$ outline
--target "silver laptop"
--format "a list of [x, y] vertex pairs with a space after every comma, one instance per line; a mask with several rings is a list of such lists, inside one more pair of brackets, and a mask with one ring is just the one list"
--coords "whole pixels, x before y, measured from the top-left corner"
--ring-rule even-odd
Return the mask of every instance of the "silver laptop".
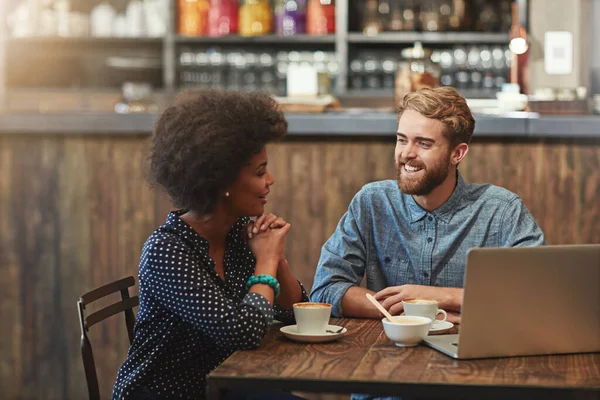
[[425, 341], [427, 345], [458, 359], [591, 352], [600, 352], [600, 245], [563, 245], [551, 246], [511, 248], [479, 248], [468, 250], [461, 323], [458, 335], [428, 336]]

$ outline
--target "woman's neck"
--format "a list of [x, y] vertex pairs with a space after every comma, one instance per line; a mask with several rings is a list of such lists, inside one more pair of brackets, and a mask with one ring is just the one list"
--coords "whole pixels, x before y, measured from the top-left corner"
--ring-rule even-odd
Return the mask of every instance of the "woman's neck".
[[211, 244], [223, 243], [227, 235], [237, 218], [228, 214], [222, 210], [217, 209], [208, 214], [201, 215], [193, 211], [189, 211], [183, 214], [180, 218], [194, 229], [198, 234], [204, 238]]

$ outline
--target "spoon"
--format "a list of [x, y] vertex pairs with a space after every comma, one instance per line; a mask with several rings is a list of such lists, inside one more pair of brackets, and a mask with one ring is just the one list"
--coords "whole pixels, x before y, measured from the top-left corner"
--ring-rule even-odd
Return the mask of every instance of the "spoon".
[[374, 304], [383, 315], [391, 322], [393, 322], [393, 317], [371, 294], [367, 293], [366, 296], [369, 301]]

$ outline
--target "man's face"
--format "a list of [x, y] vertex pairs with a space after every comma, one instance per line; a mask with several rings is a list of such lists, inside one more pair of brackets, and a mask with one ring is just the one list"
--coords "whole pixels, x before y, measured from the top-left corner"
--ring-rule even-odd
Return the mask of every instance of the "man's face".
[[440, 121], [428, 118], [413, 110], [406, 110], [402, 115], [399, 122], [395, 152], [395, 159], [398, 185], [402, 193], [419, 196], [424, 196], [429, 194], [437, 187], [443, 183], [454, 168], [451, 162], [451, 151], [449, 141], [444, 134], [445, 125]]

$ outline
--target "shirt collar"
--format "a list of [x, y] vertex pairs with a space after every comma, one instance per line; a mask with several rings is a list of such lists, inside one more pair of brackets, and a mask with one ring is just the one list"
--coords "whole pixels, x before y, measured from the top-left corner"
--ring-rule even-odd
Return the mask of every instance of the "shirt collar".
[[[466, 187], [466, 184], [458, 170], [456, 171], [457, 177], [457, 184], [452, 194], [448, 200], [432, 212], [436, 218], [440, 218], [443, 222], [448, 223], [463, 200]], [[407, 202], [410, 215], [410, 222], [413, 223], [419, 221], [427, 215], [427, 211], [417, 204], [412, 195], [403, 195], [408, 197]]]
[[195, 246], [198, 246], [201, 251], [207, 252], [209, 247], [209, 243], [205, 238], [201, 236], [189, 225], [180, 218], [184, 213], [185, 215], [186, 210], [177, 210], [169, 213], [167, 220], [165, 225], [170, 228], [179, 236], [185, 241], [190, 243]]
[[443, 204], [432, 212], [436, 217], [447, 223], [449, 222], [454, 214], [458, 209], [463, 202], [465, 194], [466, 188], [466, 184], [461, 175], [459, 171], [456, 171], [457, 177], [457, 183], [455, 189], [449, 199]]
[[404, 194], [402, 195], [407, 197], [407, 201], [410, 217], [410, 222], [413, 223], [418, 221], [425, 217], [427, 213], [422, 207], [417, 204], [412, 195]]
[[[178, 210], [170, 212], [165, 225], [172, 229], [185, 239], [200, 247], [204, 251], [208, 251], [209, 245], [208, 241], [200, 235], [189, 225], [181, 219], [181, 215], [185, 214], [186, 210]], [[227, 240], [237, 243], [244, 243], [242, 236], [243, 228], [250, 223], [250, 219], [247, 217], [240, 217], [232, 227], [227, 236]]]

